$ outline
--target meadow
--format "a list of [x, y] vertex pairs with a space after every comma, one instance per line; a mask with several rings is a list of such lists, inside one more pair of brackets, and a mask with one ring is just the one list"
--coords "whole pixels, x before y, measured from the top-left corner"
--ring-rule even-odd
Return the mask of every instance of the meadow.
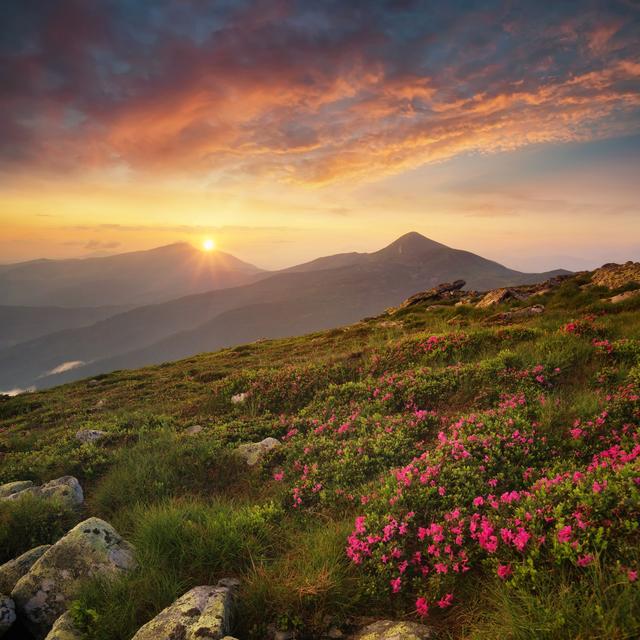
[[[72, 607], [74, 618], [90, 640], [127, 640], [145, 622], [191, 587], [232, 575], [241, 579], [235, 635], [248, 639], [266, 638], [269, 627], [296, 632], [298, 638], [320, 638], [332, 628], [348, 630], [371, 617], [409, 619], [432, 625], [441, 639], [635, 638], [640, 630], [640, 295], [614, 305], [605, 299], [640, 285], [632, 283], [613, 291], [589, 284], [590, 274], [580, 274], [534, 299], [546, 311], [508, 323], [495, 313], [527, 307], [532, 301], [513, 301], [482, 310], [471, 304], [418, 304], [345, 327], [292, 339], [262, 341], [145, 369], [117, 372], [40, 392], [0, 400], [0, 483], [21, 479], [44, 481], [67, 474], [78, 477], [87, 496], [81, 512], [35, 499], [0, 504], [0, 563], [38, 544], [54, 541], [75, 522], [92, 514], [107, 520], [136, 547], [138, 569], [114, 581], [94, 580], [82, 586]], [[233, 452], [240, 444], [275, 437], [283, 443], [251, 469]], [[82, 428], [108, 432], [98, 443], [80, 443], [74, 435]]]

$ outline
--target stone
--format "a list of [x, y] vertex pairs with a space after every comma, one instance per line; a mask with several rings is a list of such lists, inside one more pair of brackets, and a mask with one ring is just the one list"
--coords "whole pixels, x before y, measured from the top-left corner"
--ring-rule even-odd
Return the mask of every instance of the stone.
[[26, 625], [36, 638], [44, 638], [54, 623], [65, 611], [72, 600], [78, 584], [89, 577], [102, 576], [115, 576], [131, 570], [135, 565], [133, 547], [122, 538], [110, 524], [98, 518], [92, 517], [78, 524], [43, 554], [17, 583], [11, 593], [16, 609]]
[[612, 297], [608, 301], [614, 304], [617, 304], [636, 297], [640, 296], [640, 288], [635, 290], [627, 291]]
[[486, 308], [511, 300], [522, 300], [526, 298], [526, 294], [519, 292], [512, 288], [501, 288], [487, 292], [483, 298], [476, 305], [477, 308]]
[[108, 432], [100, 430], [92, 429], [83, 429], [76, 432], [75, 436], [77, 440], [83, 443], [93, 443], [98, 441], [102, 439], [108, 435]]
[[202, 432], [204, 428], [200, 425], [193, 425], [185, 430], [186, 434], [191, 436], [196, 435]]
[[137, 631], [132, 640], [173, 640], [179, 638], [183, 640], [221, 640], [227, 636], [230, 629], [234, 592], [239, 582], [229, 579], [222, 580], [215, 586], [199, 586], [190, 590]]
[[31, 495], [42, 498], [57, 499], [73, 507], [81, 505], [84, 500], [83, 491], [80, 484], [76, 478], [72, 476], [64, 476], [48, 482], [40, 486], [35, 486], [31, 483], [18, 491], [15, 491], [4, 497], [0, 497], [0, 500], [17, 500], [27, 495]]
[[280, 446], [280, 441], [272, 437], [268, 437], [257, 443], [248, 443], [240, 445], [236, 450], [236, 452], [240, 457], [244, 459], [248, 466], [253, 466], [260, 462], [267, 453]]
[[16, 481], [0, 485], [0, 499], [8, 498], [24, 490], [34, 486], [33, 482], [29, 480], [24, 480], [22, 481]]
[[30, 550], [0, 566], [0, 593], [11, 593], [18, 580], [24, 576], [38, 559], [49, 549], [51, 545], [41, 545]]
[[545, 312], [545, 307], [539, 304], [528, 307], [496, 314], [488, 318], [486, 322], [510, 322], [515, 320], [538, 316]]
[[45, 640], [83, 640], [84, 636], [75, 625], [72, 619], [70, 612], [67, 611], [56, 620], [51, 630], [46, 637]]
[[353, 640], [426, 640], [436, 637], [431, 628], [421, 624], [405, 621], [398, 621], [382, 620], [373, 623], [367, 626], [359, 632], [352, 636]]
[[15, 606], [12, 599], [5, 595], [0, 595], [0, 637], [4, 636], [16, 620]]
[[419, 304], [426, 301], [450, 298], [455, 293], [459, 292], [467, 283], [463, 280], [457, 280], [452, 283], [443, 283], [429, 290], [420, 292], [411, 296], [402, 303], [399, 308], [401, 309]]

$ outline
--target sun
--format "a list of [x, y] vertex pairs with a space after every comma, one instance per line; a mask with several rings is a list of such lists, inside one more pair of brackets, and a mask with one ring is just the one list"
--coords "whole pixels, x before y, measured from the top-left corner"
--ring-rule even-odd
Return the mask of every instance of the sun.
[[204, 251], [209, 252], [213, 251], [214, 250], [216, 245], [214, 240], [210, 238], [207, 238], [203, 241], [202, 246]]

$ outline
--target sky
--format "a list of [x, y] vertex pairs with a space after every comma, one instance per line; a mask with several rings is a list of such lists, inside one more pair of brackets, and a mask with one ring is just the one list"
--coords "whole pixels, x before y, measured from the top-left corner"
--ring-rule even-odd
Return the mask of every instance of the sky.
[[198, 246], [208, 237], [221, 249], [265, 268], [279, 268], [333, 252], [376, 250], [411, 229], [453, 247], [467, 249], [519, 269], [587, 268], [611, 261], [640, 260], [640, 0], [580, 1], [258, 0], [4, 0], [0, 5], [0, 263], [118, 253], [186, 240]]

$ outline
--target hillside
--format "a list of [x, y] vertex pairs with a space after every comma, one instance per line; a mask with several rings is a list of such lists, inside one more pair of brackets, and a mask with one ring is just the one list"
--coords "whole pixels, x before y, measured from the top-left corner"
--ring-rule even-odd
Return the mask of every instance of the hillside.
[[[375, 317], [300, 337], [258, 341], [143, 369], [101, 375], [48, 390], [0, 400], [0, 484], [24, 479], [42, 483], [68, 474], [79, 478], [85, 502], [75, 509], [35, 497], [0, 502], [0, 563], [40, 544], [53, 543], [78, 521], [93, 515], [104, 519], [135, 546], [136, 567], [116, 576], [81, 581], [63, 598], [74, 623], [89, 640], [124, 640], [189, 589], [232, 577], [240, 579], [232, 632], [240, 640], [364, 638], [358, 631], [375, 620], [402, 620], [405, 638], [552, 640], [559, 638], [631, 638], [640, 636], [640, 546], [640, 265], [625, 264], [483, 295], [450, 287], [430, 291]], [[227, 309], [240, 341], [249, 314], [236, 317]], [[20, 622], [5, 638], [28, 638]], [[307, 273], [282, 274], [300, 284]], [[259, 448], [244, 446], [276, 437]], [[301, 314], [313, 296], [301, 299]], [[256, 306], [256, 319], [268, 311]]]
[[59, 260], [40, 260], [1, 266], [0, 271], [0, 302], [5, 305], [20, 306], [92, 307], [113, 305], [138, 306], [166, 301], [179, 296], [246, 284], [260, 277], [262, 270], [221, 251], [205, 253], [186, 243], [177, 243], [153, 249], [94, 258]]
[[[0, 389], [36, 385], [41, 388], [121, 368], [134, 368], [259, 339], [291, 336], [353, 322], [397, 304], [413, 293], [445, 281], [464, 279], [469, 289], [483, 289], [543, 280], [562, 271], [539, 274], [527, 274], [515, 271], [471, 253], [450, 248], [415, 233], [408, 233], [382, 250], [369, 254], [352, 254], [346, 262], [343, 255], [326, 257], [295, 269], [261, 277], [259, 281], [248, 285], [179, 298], [162, 304], [143, 306], [112, 317], [88, 327], [56, 333], [0, 351]], [[84, 362], [85, 366], [52, 376], [46, 374], [66, 362]]]

